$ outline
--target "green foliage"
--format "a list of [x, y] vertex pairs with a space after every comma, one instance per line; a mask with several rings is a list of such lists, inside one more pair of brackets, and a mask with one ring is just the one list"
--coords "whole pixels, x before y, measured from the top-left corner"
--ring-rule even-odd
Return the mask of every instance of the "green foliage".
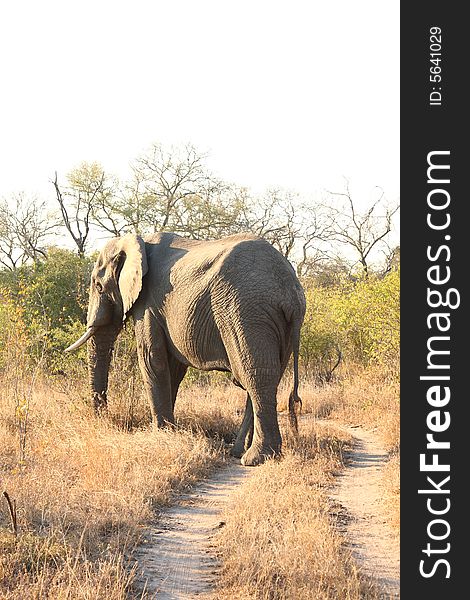
[[399, 308], [399, 270], [391, 273], [382, 279], [360, 280], [355, 286], [352, 292], [342, 298], [340, 321], [341, 326], [349, 333], [349, 340], [353, 357], [357, 360], [365, 364], [377, 363], [392, 366], [397, 366], [399, 354], [399, 325], [400, 321]]
[[3, 292], [0, 297], [0, 322], [5, 321], [0, 338], [0, 345], [6, 342], [7, 331], [13, 328], [22, 331], [27, 340], [26, 346], [30, 357], [37, 361], [44, 356], [48, 365], [54, 369], [62, 369], [71, 361], [82, 360], [84, 356], [83, 351], [73, 358], [63, 356], [63, 350], [83, 333], [83, 328], [86, 318], [89, 280], [93, 262], [90, 258], [83, 258], [68, 250], [50, 247], [47, 260], [23, 267], [14, 272], [0, 272], [0, 288]]
[[[76, 353], [66, 355], [62, 351], [83, 334], [88, 300], [88, 284], [93, 262], [92, 258], [82, 258], [67, 250], [51, 247], [46, 261], [11, 272], [0, 272], [0, 368], [7, 363], [15, 347], [36, 365], [40, 360], [50, 372], [68, 374], [82, 373], [86, 363], [86, 349], [82, 348]], [[344, 359], [364, 365], [377, 364], [393, 369], [397, 369], [399, 352], [399, 269], [382, 278], [372, 277], [354, 280], [338, 272], [325, 286], [321, 286], [313, 279], [304, 282], [307, 301], [307, 310], [301, 337], [301, 364], [307, 374], [324, 380], [337, 361], [340, 351]], [[117, 340], [113, 362], [127, 383], [137, 372], [131, 325]], [[226, 380], [227, 374], [207, 374], [190, 369], [186, 378], [190, 383]]]
[[72, 353], [64, 353], [64, 349], [69, 346], [82, 336], [85, 330], [83, 323], [79, 321], [75, 321], [65, 324], [61, 327], [56, 327], [49, 330], [46, 336], [46, 356], [48, 369], [53, 373], [65, 373], [70, 375], [82, 372], [87, 362], [87, 350], [85, 345]]
[[21, 289], [25, 302], [25, 306], [29, 306], [29, 311], [43, 311], [50, 324], [51, 328], [61, 327], [72, 322], [78, 321], [85, 322], [87, 308], [89, 283], [93, 262], [90, 258], [77, 256], [77, 254], [71, 251], [57, 248], [50, 248], [47, 261], [35, 265], [30, 277], [24, 279]]
[[364, 278], [354, 282], [345, 278], [332, 287], [315, 287], [306, 283], [307, 310], [301, 338], [301, 359], [307, 370], [314, 374], [327, 370], [336, 362], [339, 349], [344, 357], [364, 365], [379, 364], [394, 369], [398, 366], [399, 354], [399, 271], [393, 271], [383, 278]]
[[80, 194], [86, 198], [89, 195], [93, 195], [100, 191], [105, 174], [103, 168], [99, 163], [82, 161], [78, 166], [70, 171], [67, 175], [67, 180], [71, 188], [76, 191], [77, 195]]
[[341, 334], [334, 319], [334, 313], [331, 307], [340, 292], [340, 288], [324, 288], [306, 287], [307, 308], [301, 335], [301, 342], [300, 349], [301, 363], [308, 375], [322, 378], [327, 370], [334, 365], [334, 352], [340, 344]]
[[16, 305], [9, 293], [8, 289], [0, 288], [0, 370], [4, 370], [11, 365], [16, 369], [23, 360], [28, 353], [29, 337], [24, 321], [24, 312], [20, 307]]

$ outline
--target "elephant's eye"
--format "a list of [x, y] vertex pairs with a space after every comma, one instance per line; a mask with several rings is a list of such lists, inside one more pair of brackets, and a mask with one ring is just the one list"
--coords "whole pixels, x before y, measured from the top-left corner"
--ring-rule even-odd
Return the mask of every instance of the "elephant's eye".
[[97, 290], [99, 294], [103, 293], [103, 286], [100, 282], [96, 282], [95, 285]]

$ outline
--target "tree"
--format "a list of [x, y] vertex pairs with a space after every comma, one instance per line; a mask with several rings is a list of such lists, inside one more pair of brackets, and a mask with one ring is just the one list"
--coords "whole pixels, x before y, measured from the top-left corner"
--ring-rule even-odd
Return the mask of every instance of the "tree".
[[57, 226], [57, 222], [47, 210], [46, 203], [33, 196], [29, 197], [22, 193], [17, 193], [8, 200], [4, 199], [0, 202], [0, 263], [9, 270], [16, 270], [18, 266], [22, 265], [29, 261], [36, 262], [47, 257], [45, 244], [50, 234]]
[[188, 221], [183, 217], [188, 215], [188, 208], [191, 202], [198, 203], [221, 192], [226, 186], [209, 172], [205, 164], [206, 155], [199, 152], [190, 143], [183, 147], [172, 147], [165, 149], [161, 144], [154, 144], [148, 153], [138, 158], [133, 166], [133, 178], [134, 184], [131, 197], [135, 204], [134, 213], [136, 217], [134, 221], [138, 228], [153, 232], [168, 230], [179, 231], [187, 234]]
[[92, 208], [91, 217], [91, 222], [99, 229], [116, 237], [118, 237], [131, 230], [131, 228], [125, 217], [127, 207], [126, 198], [120, 194], [118, 180], [109, 176], [105, 176], [102, 183], [101, 188], [95, 197]]
[[350, 265], [339, 257], [322, 256], [320, 260], [313, 260], [305, 265], [302, 275], [305, 282], [309, 282], [314, 286], [320, 288], [340, 287], [356, 280], [352, 275]]
[[329, 202], [326, 207], [330, 214], [330, 239], [348, 246], [353, 249], [364, 274], [367, 278], [370, 268], [370, 258], [371, 252], [382, 244], [392, 229], [392, 219], [399, 209], [399, 204], [391, 205], [384, 201], [384, 191], [380, 187], [378, 197], [364, 212], [359, 212], [352, 198], [348, 181], [346, 181], [346, 192], [328, 192], [330, 196], [344, 199], [340, 204]]
[[382, 278], [386, 275], [391, 272], [397, 271], [400, 267], [400, 246], [396, 246], [392, 248], [387, 247], [386, 251], [384, 252], [385, 258], [384, 263], [384, 267], [382, 271]]
[[[84, 162], [67, 174], [68, 187], [62, 189], [59, 185], [57, 173], [53, 182], [56, 194], [56, 198], [60, 208], [63, 225], [75, 244], [79, 256], [84, 257], [89, 238], [90, 232], [94, 219], [98, 216], [98, 224], [102, 214], [103, 206], [109, 207], [109, 196], [113, 193], [113, 189], [101, 165], [95, 162], [90, 163]], [[106, 217], [112, 217], [111, 211]]]
[[20, 263], [22, 256], [21, 252], [18, 246], [18, 241], [13, 229], [11, 226], [11, 213], [8, 204], [4, 201], [0, 206], [0, 263], [7, 269], [12, 271], [16, 270], [18, 263]]
[[276, 189], [267, 190], [261, 198], [252, 198], [246, 189], [241, 189], [242, 207], [241, 229], [248, 231], [265, 238], [287, 258], [294, 260], [297, 264], [297, 271], [299, 276], [304, 275], [308, 265], [325, 259], [324, 242], [328, 239], [329, 232], [326, 219], [319, 205], [302, 201], [299, 195], [289, 190]]
[[186, 196], [180, 203], [175, 212], [175, 225], [174, 230], [195, 239], [213, 239], [241, 232], [240, 223], [241, 205], [236, 195], [227, 185], [226, 189], [212, 190], [207, 190], [204, 194], [200, 193], [196, 195]]
[[[126, 232], [133, 232], [137, 234], [141, 234], [146, 232], [147, 222], [150, 221], [148, 213], [151, 210], [152, 200], [144, 190], [143, 180], [143, 176], [138, 169], [132, 168], [132, 177], [118, 188], [113, 204], [109, 207], [109, 212], [115, 215], [114, 221], [110, 220], [115, 231], [115, 235], [120, 235]], [[106, 199], [106, 203], [109, 203], [109, 199]]]
[[[51, 246], [48, 250], [46, 259], [20, 266], [14, 271], [0, 271], [0, 325], [6, 320], [5, 334], [0, 331], [0, 363], [2, 359], [2, 348], [8, 341], [8, 332], [13, 330], [16, 336], [22, 335], [23, 339], [25, 359], [41, 360], [45, 358], [47, 367], [55, 371], [62, 369], [64, 365], [79, 366], [82, 362], [84, 355], [77, 361], [64, 358], [63, 349], [70, 345], [82, 332], [87, 313], [89, 281], [94, 261], [91, 257], [79, 257], [75, 251]], [[14, 310], [11, 315], [15, 317], [13, 321], [10, 315], [10, 307]]]

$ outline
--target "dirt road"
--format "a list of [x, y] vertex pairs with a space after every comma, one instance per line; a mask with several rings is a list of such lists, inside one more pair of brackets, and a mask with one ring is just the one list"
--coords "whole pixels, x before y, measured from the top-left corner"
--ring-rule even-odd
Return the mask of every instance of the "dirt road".
[[[238, 460], [232, 459], [209, 479], [195, 486], [191, 492], [181, 497], [175, 505], [161, 513], [157, 526], [149, 529], [135, 557], [139, 565], [137, 583], [140, 588], [148, 590], [150, 598], [161, 600], [185, 600], [199, 597], [212, 589], [218, 564], [210, 549], [211, 538], [223, 524], [220, 519], [226, 503], [243, 482], [254, 473], [255, 469], [242, 467]], [[334, 501], [338, 503], [345, 518], [341, 520], [342, 532], [346, 537], [361, 571], [377, 580], [385, 598], [399, 598], [399, 542], [392, 532], [385, 520], [382, 498], [382, 473], [388, 456], [379, 441], [377, 434], [360, 428], [343, 427], [336, 422], [323, 422], [344, 429], [354, 437], [355, 445], [350, 454], [348, 465], [340, 476], [332, 494]]]
[[140, 588], [145, 588], [151, 597], [160, 600], [184, 600], [194, 598], [211, 590], [214, 578], [214, 572], [218, 565], [209, 548], [211, 538], [223, 524], [220, 520], [220, 516], [231, 495], [247, 477], [254, 473], [253, 469], [243, 467], [238, 459], [231, 459], [228, 463], [208, 479], [196, 485], [190, 493], [180, 497], [177, 503], [172, 507], [163, 511], [157, 527], [149, 529], [143, 544], [135, 556], [139, 564], [137, 582]]
[[338, 482], [333, 491], [332, 497], [346, 512], [342, 526], [350, 547], [361, 571], [376, 580], [384, 598], [399, 598], [399, 540], [386, 521], [383, 499], [383, 471], [388, 457], [376, 433], [359, 427], [340, 426], [333, 421], [334, 426], [346, 430], [354, 439], [354, 449], [350, 452], [348, 466], [338, 478]]

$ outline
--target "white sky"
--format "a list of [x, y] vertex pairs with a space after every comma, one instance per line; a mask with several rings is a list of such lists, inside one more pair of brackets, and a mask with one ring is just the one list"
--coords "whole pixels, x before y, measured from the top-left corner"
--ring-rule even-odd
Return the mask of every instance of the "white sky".
[[19, 190], [53, 196], [50, 180], [56, 169], [61, 176], [82, 161], [98, 160], [107, 171], [125, 176], [129, 162], [154, 142], [173, 143], [190, 142], [211, 154], [209, 165], [222, 178], [258, 189], [276, 185], [313, 193], [326, 189], [343, 190], [343, 176], [350, 178], [353, 193], [368, 201], [375, 185], [383, 187], [390, 201], [399, 197], [399, 1], [229, 0], [17, 0], [1, 3], [0, 12], [0, 116], [0, 197]]

